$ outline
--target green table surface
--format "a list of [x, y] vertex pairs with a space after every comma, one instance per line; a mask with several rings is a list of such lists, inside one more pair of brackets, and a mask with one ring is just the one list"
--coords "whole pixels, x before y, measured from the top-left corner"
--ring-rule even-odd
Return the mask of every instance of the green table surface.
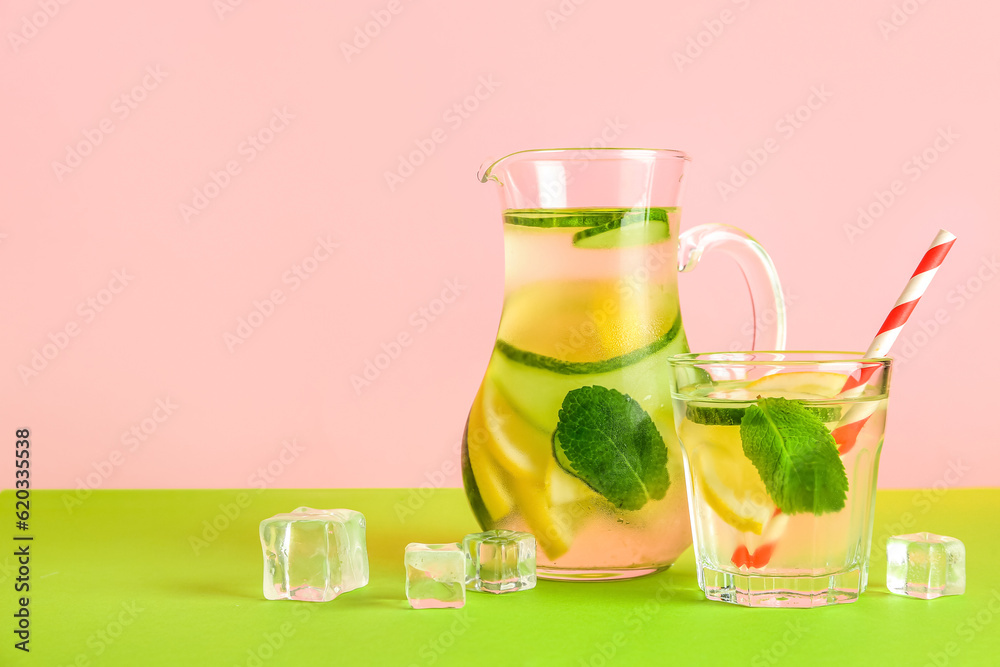
[[[405, 488], [373, 490], [104, 490], [82, 499], [73, 491], [32, 491], [28, 531], [16, 530], [13, 491], [0, 494], [0, 665], [299, 665], [356, 664], [414, 665], [489, 664], [574, 665], [744, 664], [933, 665], [1000, 664], [1000, 535], [997, 530], [1000, 489], [878, 492], [869, 590], [856, 603], [815, 609], [749, 609], [705, 600], [697, 586], [691, 549], [666, 572], [632, 580], [606, 583], [539, 582], [535, 590], [499, 596], [471, 592], [463, 610], [410, 610], [404, 595], [403, 548], [409, 542], [453, 542], [478, 529], [460, 489], [438, 489], [421, 496]], [[262, 597], [262, 558], [257, 532], [259, 520], [300, 506], [356, 508], [367, 516], [371, 582], [328, 603], [268, 601]], [[891, 595], [885, 589], [884, 543], [887, 535], [924, 530], [963, 539], [967, 548], [967, 594], [926, 601]], [[19, 576], [15, 549], [29, 544], [29, 654], [14, 648]]]

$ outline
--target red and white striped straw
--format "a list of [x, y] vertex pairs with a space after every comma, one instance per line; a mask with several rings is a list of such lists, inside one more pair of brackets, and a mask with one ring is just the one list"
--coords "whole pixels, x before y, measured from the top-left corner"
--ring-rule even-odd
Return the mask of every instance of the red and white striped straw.
[[[886, 356], [956, 240], [954, 234], [940, 229], [926, 252], [865, 353], [865, 358]], [[855, 404], [841, 420], [839, 425], [832, 432], [842, 455], [854, 446], [858, 434], [876, 408], [878, 402], [866, 402]], [[869, 379], [880, 366], [873, 364], [862, 368], [860, 372], [848, 378], [839, 397], [851, 397], [860, 395]]]
[[[956, 240], [955, 235], [940, 229], [926, 252], [866, 352], [864, 358], [885, 357]], [[745, 545], [736, 549], [732, 558], [733, 564], [760, 568], [767, 565], [787, 524], [787, 517], [777, 509], [763, 530], [764, 543], [751, 553]], [[879, 404], [876, 400], [857, 403], [846, 413], [832, 433], [842, 456], [854, 446], [859, 433]], [[860, 372], [848, 378], [838, 396], [842, 398], [859, 396], [863, 391], [866, 383], [880, 366], [873, 364], [862, 368]]]

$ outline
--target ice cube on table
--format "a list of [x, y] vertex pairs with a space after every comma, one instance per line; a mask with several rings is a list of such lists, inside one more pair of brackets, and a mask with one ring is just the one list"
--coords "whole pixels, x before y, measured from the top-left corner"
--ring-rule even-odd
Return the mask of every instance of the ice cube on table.
[[458, 543], [433, 544], [411, 543], [405, 547], [404, 561], [406, 572], [405, 592], [408, 602], [414, 609], [459, 608], [464, 606], [466, 599], [465, 583], [466, 571], [466, 560], [464, 552]]
[[365, 586], [369, 580], [369, 569], [366, 546], [366, 524], [364, 514], [348, 509], [318, 509], [300, 507], [290, 513], [279, 514], [262, 521], [259, 530], [264, 560], [263, 592], [266, 598], [272, 600], [284, 599], [310, 601], [329, 601], [346, 592]]
[[497, 594], [532, 589], [536, 584], [536, 544], [535, 537], [529, 533], [507, 530], [491, 530], [485, 532], [470, 534], [463, 539], [463, 546], [467, 559], [467, 569], [466, 586], [471, 590], [488, 592]]
[[891, 593], [925, 599], [931, 599], [948, 595], [962, 595], [965, 591], [965, 546], [959, 539], [922, 532], [912, 534], [893, 536], [888, 539], [886, 550], [887, 556], [886, 584]]

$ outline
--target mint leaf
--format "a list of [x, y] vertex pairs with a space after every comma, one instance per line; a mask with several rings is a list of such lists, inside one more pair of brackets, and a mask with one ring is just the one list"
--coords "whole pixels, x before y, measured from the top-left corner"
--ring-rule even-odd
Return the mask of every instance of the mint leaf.
[[564, 399], [559, 414], [559, 421], [553, 437], [554, 454], [561, 467], [582, 480], [617, 507], [628, 510], [639, 510], [650, 500], [663, 498], [670, 483], [667, 467], [667, 451], [663, 440], [651, 418], [636, 401], [626, 394], [600, 386], [587, 386], [570, 391]]
[[779, 398], [757, 398], [757, 404], [747, 408], [740, 424], [740, 433], [744, 453], [756, 468], [770, 497], [783, 512], [790, 514], [808, 512], [817, 515], [841, 510], [845, 505], [848, 482], [844, 466], [838, 454], [836, 444], [829, 430], [816, 414], [807, 409], [802, 401]]

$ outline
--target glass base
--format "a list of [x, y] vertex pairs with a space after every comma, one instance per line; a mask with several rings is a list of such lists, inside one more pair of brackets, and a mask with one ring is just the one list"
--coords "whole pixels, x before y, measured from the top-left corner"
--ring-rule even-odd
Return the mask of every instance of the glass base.
[[629, 568], [561, 568], [541, 565], [537, 566], [537, 578], [550, 580], [583, 582], [592, 581], [609, 581], [636, 578], [665, 570], [670, 567], [670, 563], [663, 565], [640, 566]]
[[816, 607], [854, 602], [863, 590], [861, 567], [832, 574], [817, 576], [766, 576], [754, 573], [738, 574], [704, 567], [702, 570], [705, 596], [709, 599], [750, 607]]

